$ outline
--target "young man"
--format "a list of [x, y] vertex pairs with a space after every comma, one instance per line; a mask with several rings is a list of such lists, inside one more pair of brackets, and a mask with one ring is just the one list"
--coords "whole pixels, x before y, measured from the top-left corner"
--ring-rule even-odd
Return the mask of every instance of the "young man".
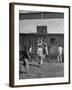
[[38, 66], [39, 66], [41, 62], [42, 65], [43, 61], [43, 51], [41, 47], [42, 46], [38, 46], [37, 53], [39, 59]]
[[58, 49], [58, 63], [59, 61], [62, 62], [62, 55], [63, 49], [61, 45], [60, 45]]
[[28, 55], [27, 48], [25, 46], [23, 51], [22, 54], [23, 64], [25, 68], [26, 66], [26, 73], [29, 73], [29, 60], [28, 62], [29, 56]]
[[48, 55], [48, 50], [47, 45], [44, 41], [43, 50], [43, 59], [46, 60]]

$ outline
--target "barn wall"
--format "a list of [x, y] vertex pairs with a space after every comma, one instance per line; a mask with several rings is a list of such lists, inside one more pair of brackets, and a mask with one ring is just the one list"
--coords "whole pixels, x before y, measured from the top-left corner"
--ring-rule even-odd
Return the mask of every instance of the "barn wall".
[[[20, 51], [24, 49], [24, 45], [25, 46], [28, 48], [32, 45], [34, 50], [36, 51], [37, 50], [37, 46], [38, 36], [37, 34], [20, 34], [19, 41]], [[46, 40], [49, 50], [52, 46], [56, 45], [55, 46], [55, 47], [59, 47], [57, 46], [62, 45], [63, 48], [64, 44], [64, 34], [47, 34]], [[55, 42], [54, 45], [51, 44], [50, 41], [51, 38], [55, 38]]]

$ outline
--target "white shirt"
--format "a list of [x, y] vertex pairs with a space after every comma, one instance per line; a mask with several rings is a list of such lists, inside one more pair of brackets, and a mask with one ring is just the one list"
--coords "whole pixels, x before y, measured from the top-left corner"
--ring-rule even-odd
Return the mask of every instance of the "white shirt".
[[29, 52], [32, 53], [32, 48], [31, 49], [30, 47]]
[[45, 47], [46, 51], [47, 56], [48, 54], [48, 49], [49, 48]]
[[43, 51], [41, 47], [40, 46], [37, 50], [37, 55], [42, 56], [43, 56]]
[[59, 54], [62, 54], [63, 48], [60, 46], [58, 49]]

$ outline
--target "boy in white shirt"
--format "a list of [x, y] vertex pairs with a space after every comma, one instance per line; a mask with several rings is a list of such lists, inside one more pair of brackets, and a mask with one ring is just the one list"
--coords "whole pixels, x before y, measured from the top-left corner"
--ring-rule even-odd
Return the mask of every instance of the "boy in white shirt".
[[63, 47], [62, 49], [61, 44], [58, 49], [58, 62], [61, 61], [62, 63], [62, 57]]
[[42, 65], [43, 61], [43, 51], [41, 47], [42, 46], [38, 46], [37, 53], [39, 59], [38, 66], [39, 66], [41, 62]]

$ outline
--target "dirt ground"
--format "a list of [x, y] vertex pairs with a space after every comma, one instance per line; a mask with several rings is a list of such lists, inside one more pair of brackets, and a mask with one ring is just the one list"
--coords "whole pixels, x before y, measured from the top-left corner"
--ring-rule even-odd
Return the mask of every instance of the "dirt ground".
[[29, 72], [27, 75], [25, 72], [25, 67], [22, 66], [24, 65], [20, 65], [19, 79], [25, 79], [38, 78], [45, 78], [58, 77], [63, 77], [64, 75], [64, 63], [62, 63], [58, 62], [60, 63], [56, 62], [50, 63], [52, 62], [48, 63], [44, 63], [40, 65], [40, 67], [37, 66], [37, 63], [32, 62], [29, 66]]

